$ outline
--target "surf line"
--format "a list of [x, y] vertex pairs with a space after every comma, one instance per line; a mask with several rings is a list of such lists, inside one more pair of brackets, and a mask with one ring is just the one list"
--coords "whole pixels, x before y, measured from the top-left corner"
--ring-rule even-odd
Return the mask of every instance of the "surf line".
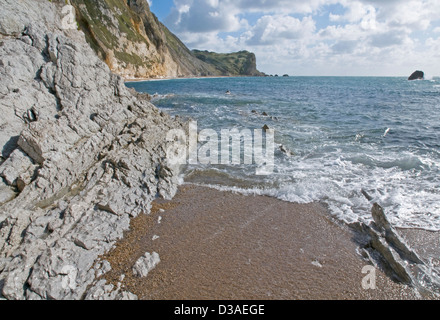
[[216, 131], [212, 129], [204, 129], [199, 132], [197, 121], [190, 121], [187, 132], [183, 129], [173, 129], [168, 132], [166, 139], [169, 144], [166, 151], [168, 163], [172, 165], [195, 165], [199, 164], [206, 165], [257, 165], [256, 171], [256, 175], [269, 175], [274, 172], [275, 152], [275, 130], [265, 127], [261, 129], [242, 129], [241, 132], [238, 128], [220, 130], [220, 134]]

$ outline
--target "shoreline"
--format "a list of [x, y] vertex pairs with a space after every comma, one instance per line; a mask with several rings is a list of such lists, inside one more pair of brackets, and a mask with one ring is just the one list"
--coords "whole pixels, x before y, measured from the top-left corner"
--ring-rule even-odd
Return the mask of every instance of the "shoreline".
[[[110, 252], [101, 258], [110, 262], [112, 270], [103, 277], [112, 284], [134, 293], [142, 300], [216, 300], [220, 299], [257, 300], [369, 300], [420, 299], [414, 289], [395, 282], [381, 271], [377, 269], [377, 290], [365, 290], [362, 286], [364, 267], [371, 264], [361, 257], [357, 249], [357, 235], [347, 226], [332, 220], [326, 208], [319, 203], [305, 204], [290, 203], [266, 196], [248, 196], [191, 185], [180, 186], [178, 193], [171, 201], [159, 200], [155, 201], [150, 215], [142, 215], [132, 220], [131, 228]], [[140, 279], [133, 276], [131, 269], [135, 262], [147, 252], [157, 252], [161, 260], [157, 267], [149, 273], [147, 278]], [[409, 231], [415, 239], [421, 238]]]
[[[234, 113], [216, 107], [215, 114], [249, 118], [250, 108], [269, 107], [269, 100], [283, 107], [283, 93], [273, 86], [262, 100], [253, 95], [269, 83], [282, 80], [252, 79], [268, 76], [257, 72], [254, 57], [239, 70], [256, 70], [255, 75], [149, 78], [124, 77], [111, 72], [112, 58], [138, 65], [137, 53], [142, 52], [163, 64], [150, 74], [180, 65], [196, 74], [207, 74], [211, 70], [178, 55], [158, 49], [162, 45], [188, 49], [160, 32], [161, 26], [151, 19], [147, 4], [144, 17], [140, 5], [115, 8], [114, 3], [97, 1], [76, 13], [92, 18], [98, 42], [108, 37], [105, 47], [114, 47], [111, 37], [126, 34], [123, 24], [105, 32], [110, 25], [90, 16], [99, 8], [113, 22], [124, 16], [127, 28], [146, 37], [147, 53], [142, 45], [129, 48], [134, 37], [127, 37], [126, 51], [103, 58], [80, 29], [88, 33], [90, 25], [66, 27], [63, 1], [24, 0], [19, 2], [5, 1], [0, 21], [1, 101], [0, 168], [0, 300], [157, 300], [190, 300], [223, 299], [264, 300], [431, 299], [418, 288], [426, 283], [440, 292], [439, 279], [440, 233], [408, 229], [398, 230], [424, 261], [405, 246], [386, 223], [346, 225], [333, 219], [327, 208], [318, 202], [306, 204], [291, 203], [267, 196], [246, 195], [193, 185], [178, 186], [183, 173], [169, 158], [173, 142], [169, 132], [186, 131], [188, 120], [194, 113], [181, 110], [182, 118], [153, 106], [151, 96], [129, 88], [128, 83], [174, 80], [188, 80], [190, 87], [244, 85], [260, 83], [242, 98], [245, 104], [231, 104]], [[326, 90], [316, 95], [316, 86], [305, 86], [292, 93], [296, 108], [280, 108], [282, 126], [297, 126], [303, 122], [297, 111], [304, 110], [315, 119], [298, 128], [308, 134], [322, 128], [312, 139], [320, 141], [321, 131], [333, 141], [345, 139], [346, 132], [333, 134], [328, 115], [344, 113], [332, 122], [339, 128], [342, 121], [358, 132], [358, 123], [375, 123], [372, 128], [385, 148], [395, 146], [392, 141], [404, 132], [403, 159], [398, 156], [397, 167], [417, 173], [426, 165], [424, 158], [406, 154], [408, 143], [421, 136], [419, 143], [436, 145], [435, 123], [430, 121], [421, 129], [413, 125], [426, 122], [431, 109], [409, 108], [405, 119], [386, 116], [388, 108], [382, 108], [384, 124], [399, 123], [403, 127], [388, 128], [384, 136], [395, 134], [388, 146], [375, 118], [366, 113], [364, 103], [377, 109], [376, 101], [397, 101], [388, 105], [397, 111], [409, 101], [399, 86], [386, 91], [383, 84], [374, 89], [381, 95], [352, 92], [359, 100], [344, 99], [351, 86], [323, 86]], [[436, 195], [436, 175], [426, 177], [430, 188], [414, 188], [420, 181], [409, 176], [395, 177], [410, 187], [389, 195], [396, 204], [412, 199], [431, 211], [425, 196]], [[316, 100], [338, 106], [357, 104], [363, 116], [354, 122], [341, 108], [326, 110], [322, 118], [326, 123], [321, 127], [320, 114], [307, 111], [302, 102]], [[368, 176], [359, 175], [362, 186], [379, 176], [369, 163], [388, 169], [395, 167], [393, 160], [372, 157], [367, 152], [365, 157], [351, 161], [354, 166], [367, 164]], [[319, 166], [297, 167], [300, 173], [317, 184], [292, 177], [301, 187], [313, 191], [335, 175], [324, 176]], [[340, 149], [322, 138], [321, 148], [305, 156], [325, 166], [333, 166], [335, 162], [320, 156]], [[377, 288], [364, 288], [364, 267], [381, 261], [370, 258], [377, 254], [386, 267], [376, 267]], [[436, 94], [437, 90], [424, 91], [412, 96], [421, 106], [433, 102], [423, 97]], [[392, 281], [391, 276], [400, 266], [409, 276], [403, 279], [410, 287]], [[382, 183], [391, 181], [390, 188], [368, 183], [381, 194], [400, 187], [386, 176]], [[334, 183], [350, 184], [354, 170], [338, 172], [342, 178]], [[262, 113], [252, 124], [258, 127], [272, 125]], [[195, 111], [211, 117], [213, 110], [196, 106]], [[223, 178], [238, 186], [232, 171]], [[352, 199], [353, 193], [345, 195], [335, 189], [332, 195]], [[387, 218], [373, 208], [374, 221]], [[212, 102], [229, 105], [230, 99], [219, 98]], [[291, 135], [297, 144], [304, 140], [302, 135]], [[295, 84], [309, 79], [293, 76]], [[138, 30], [142, 19], [147, 35]], [[194, 104], [210, 102], [203, 97]], [[207, 174], [207, 181], [214, 182], [213, 175]], [[280, 175], [289, 174], [289, 170], [279, 170]], [[290, 100], [291, 87], [285, 89]], [[233, 64], [242, 65], [242, 57]], [[290, 153], [282, 145], [280, 151]]]
[[189, 80], [208, 79], [212, 79], [233, 78], [238, 78], [255, 77], [259, 77], [257, 76], [250, 76], [244, 75], [242, 76], [204, 76], [184, 77], [174, 77], [154, 78], [128, 78], [122, 77], [125, 83], [147, 82], [152, 81], [158, 81], [177, 80]]
[[[131, 83], [142, 82], [155, 81], [178, 80], [205, 79], [230, 78], [249, 78], [247, 77], [256, 78], [286, 78], [282, 76], [274, 77], [276, 76], [262, 76], [240, 75], [234, 76], [204, 76], [182, 77], [175, 77], [153, 78], [128, 78], [121, 76], [125, 83]], [[289, 75], [288, 79], [289, 78], [388, 78], [403, 79], [407, 80], [407, 76], [346, 76], [317, 76], [310, 75], [312, 76], [300, 75]], [[414, 80], [417, 81], [437, 81], [440, 77], [440, 76], [433, 76], [428, 79], [420, 80]]]

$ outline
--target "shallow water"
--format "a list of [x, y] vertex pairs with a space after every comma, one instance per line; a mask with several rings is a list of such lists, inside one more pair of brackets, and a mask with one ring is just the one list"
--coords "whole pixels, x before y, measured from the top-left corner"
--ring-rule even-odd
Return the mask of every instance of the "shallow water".
[[[291, 202], [306, 203], [320, 201], [326, 204], [334, 216], [343, 221], [350, 222], [370, 219], [371, 204], [362, 193], [363, 189], [386, 209], [392, 223], [398, 227], [416, 227], [431, 230], [440, 230], [440, 89], [438, 79], [410, 82], [403, 78], [290, 77], [286, 78], [243, 78], [187, 79], [126, 83], [139, 91], [158, 95], [152, 100], [156, 105], [170, 114], [197, 120], [199, 130], [210, 128], [220, 133], [221, 129], [261, 129], [264, 124], [275, 130], [275, 168], [273, 174], [266, 176], [255, 176], [256, 165], [225, 166], [213, 165], [190, 165], [185, 172], [185, 180], [226, 190], [232, 189], [246, 193], [267, 195]], [[280, 151], [280, 145], [292, 152], [292, 157]], [[232, 94], [224, 94], [229, 89]]]

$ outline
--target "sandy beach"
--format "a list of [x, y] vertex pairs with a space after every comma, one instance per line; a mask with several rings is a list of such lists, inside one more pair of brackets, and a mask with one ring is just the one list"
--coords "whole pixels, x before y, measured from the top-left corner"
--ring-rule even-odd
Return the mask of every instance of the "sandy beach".
[[[155, 300], [208, 300], [231, 299], [258, 300], [295, 300], [299, 299], [316, 300], [417, 299], [418, 295], [412, 289], [394, 282], [379, 270], [377, 270], [376, 290], [364, 290], [361, 283], [366, 275], [362, 273], [363, 267], [370, 265], [357, 253], [356, 236], [348, 227], [331, 220], [325, 207], [318, 203], [304, 205], [285, 202], [262, 196], [247, 196], [195, 186], [186, 185], [180, 188], [173, 201], [156, 200], [150, 215], [141, 215], [132, 221], [131, 229], [110, 253], [102, 258], [110, 261], [112, 269], [104, 278], [116, 285], [123, 275], [122, 287], [136, 294], [140, 299]], [[146, 252], [157, 252], [162, 262], [144, 279], [134, 278], [130, 267]], [[406, 234], [416, 240], [418, 236], [407, 229]], [[439, 236], [434, 234], [431, 241]]]
[[252, 77], [250, 76], [241, 76], [237, 75], [235, 76], [203, 76], [183, 77], [168, 77], [148, 78], [135, 78], [123, 77], [123, 79], [126, 83], [135, 82], [156, 81], [177, 80], [201, 79], [214, 79], [229, 78], [233, 78]]

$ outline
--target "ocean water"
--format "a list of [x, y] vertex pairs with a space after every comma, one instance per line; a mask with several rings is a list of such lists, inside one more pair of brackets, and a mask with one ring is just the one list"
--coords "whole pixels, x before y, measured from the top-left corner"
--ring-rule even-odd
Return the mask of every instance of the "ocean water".
[[[345, 222], [370, 221], [372, 203], [365, 198], [363, 190], [384, 207], [391, 221], [396, 227], [440, 230], [440, 79], [435, 79], [409, 82], [405, 78], [341, 77], [328, 77], [250, 78], [183, 79], [127, 83], [128, 87], [154, 95], [153, 104], [170, 114], [197, 121], [199, 130], [209, 128], [219, 132], [223, 129], [260, 129], [265, 125], [275, 130], [275, 166], [273, 174], [265, 176], [256, 176], [255, 165], [222, 166], [218, 165], [190, 165], [185, 168], [183, 179], [187, 182], [246, 193], [267, 195], [286, 201], [304, 203], [319, 201], [325, 203], [333, 216]], [[289, 155], [280, 150], [281, 145], [293, 154]], [[232, 94], [225, 94], [228, 89]]]

